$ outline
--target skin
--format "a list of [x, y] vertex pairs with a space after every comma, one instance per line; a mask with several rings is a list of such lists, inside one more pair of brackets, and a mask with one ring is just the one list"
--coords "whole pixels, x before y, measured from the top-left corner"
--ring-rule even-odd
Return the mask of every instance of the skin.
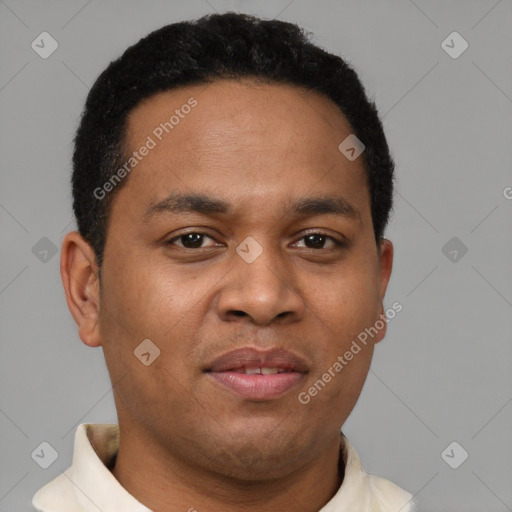
[[[121, 434], [119, 452], [113, 474], [132, 495], [155, 512], [187, 511], [317, 511], [336, 494], [343, 476], [337, 473], [341, 428], [356, 403], [368, 373], [375, 344], [385, 336], [385, 327], [305, 406], [298, 401], [298, 392], [305, 391], [348, 349], [356, 336], [384, 313], [383, 301], [392, 269], [393, 247], [389, 240], [375, 241], [362, 157], [350, 162], [337, 147], [353, 130], [334, 103], [322, 95], [286, 85], [224, 80], [205, 86], [190, 86], [152, 96], [138, 105], [128, 116], [127, 154], [139, 148], [156, 127], [192, 96], [199, 103], [132, 171], [114, 199], [101, 273], [102, 291], [100, 296], [97, 266], [91, 246], [76, 232], [67, 233], [62, 246], [61, 270], [68, 306], [78, 326], [80, 339], [90, 347], [102, 346], [113, 387]], [[259, 348], [284, 347], [304, 357], [310, 369], [298, 388], [279, 398], [266, 401], [246, 400], [219, 385], [203, 372], [205, 366], [226, 351], [246, 346]], [[162, 200], [173, 191], [203, 193], [232, 203], [231, 214], [165, 213], [144, 223], [141, 217], [151, 203]], [[359, 212], [356, 218], [331, 214], [297, 217], [285, 213], [284, 206], [304, 196], [334, 195], [342, 196]], [[150, 366], [144, 366], [132, 351], [147, 337], [162, 351]], [[263, 253], [249, 265], [235, 249], [249, 235], [262, 246]], [[337, 247], [329, 237], [312, 245], [305, 237], [313, 232], [348, 240], [348, 247]], [[183, 231], [207, 234], [195, 248], [179, 237]]]

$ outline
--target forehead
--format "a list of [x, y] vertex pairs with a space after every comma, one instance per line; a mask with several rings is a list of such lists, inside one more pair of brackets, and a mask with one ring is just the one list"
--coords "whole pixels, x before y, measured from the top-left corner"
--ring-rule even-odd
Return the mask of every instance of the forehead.
[[249, 80], [220, 80], [211, 84], [189, 86], [157, 94], [141, 102], [128, 116], [125, 144], [126, 159], [145, 146], [152, 147], [129, 173], [128, 182], [114, 202], [129, 201], [142, 216], [142, 210], [173, 193], [200, 193], [233, 199], [237, 198], [246, 205], [261, 205], [270, 199], [277, 202], [290, 201], [292, 197], [304, 197], [308, 191], [320, 193], [344, 192], [356, 202], [367, 201], [366, 182], [362, 157], [351, 162], [340, 153], [338, 146], [352, 131], [351, 126], [336, 105], [322, 94], [286, 84], [260, 83]]
[[[236, 80], [220, 80], [204, 85], [193, 85], [155, 94], [139, 103], [128, 115], [126, 139], [128, 148], [136, 148], [140, 139], [152, 133], [167, 122], [172, 126], [163, 129], [163, 136], [170, 134], [176, 139], [185, 132], [189, 145], [196, 143], [198, 149], [208, 142], [212, 145], [236, 143], [241, 136], [255, 138], [272, 132], [267, 141], [271, 145], [278, 146], [294, 138], [298, 141], [306, 138], [316, 144], [328, 145], [344, 133], [352, 133], [350, 125], [335, 103], [322, 94], [289, 84], [267, 83], [250, 79]], [[197, 103], [192, 109], [187, 106], [192, 103]], [[276, 127], [287, 129], [277, 131]], [[188, 122], [181, 123], [186, 117]]]

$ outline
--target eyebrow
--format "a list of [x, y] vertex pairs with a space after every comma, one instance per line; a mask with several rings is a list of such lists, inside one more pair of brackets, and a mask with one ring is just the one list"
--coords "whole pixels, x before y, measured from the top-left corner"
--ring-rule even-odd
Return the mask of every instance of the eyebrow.
[[[162, 214], [169, 213], [177, 214], [184, 213], [196, 213], [207, 215], [230, 214], [233, 210], [233, 206], [228, 202], [221, 199], [200, 194], [184, 194], [175, 192], [159, 202], [153, 203], [149, 206], [143, 215], [142, 219], [144, 223], [148, 223], [154, 217]], [[336, 215], [346, 217], [350, 219], [356, 219], [360, 218], [360, 212], [354, 207], [344, 198], [340, 196], [323, 196], [319, 197], [304, 197], [289, 205], [284, 214], [294, 214], [298, 216], [331, 215]]]

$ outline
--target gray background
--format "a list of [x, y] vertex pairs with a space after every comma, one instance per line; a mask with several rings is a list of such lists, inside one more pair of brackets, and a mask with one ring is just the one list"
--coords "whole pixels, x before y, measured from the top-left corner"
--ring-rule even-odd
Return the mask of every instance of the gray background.
[[[510, 0], [454, 1], [222, 1], [0, 1], [0, 153], [1, 157], [0, 218], [1, 237], [0, 292], [1, 355], [0, 360], [0, 511], [28, 511], [33, 492], [70, 465], [76, 425], [86, 422], [116, 422], [115, 408], [101, 349], [91, 349], [82, 344], [64, 299], [59, 270], [60, 245], [65, 233], [74, 228], [69, 184], [72, 138], [88, 89], [107, 64], [142, 36], [164, 24], [216, 11], [237, 10], [297, 22], [314, 33], [314, 42], [345, 57], [357, 70], [370, 95], [377, 103], [397, 166], [396, 209], [386, 236], [395, 244], [395, 264], [385, 306], [399, 300], [404, 309], [390, 322], [386, 339], [377, 346], [372, 368], [359, 401], [343, 430], [358, 451], [367, 471], [386, 477], [413, 493], [424, 511], [512, 511], [512, 238], [510, 229], [512, 172], [512, 4]], [[30, 455], [43, 440], [49, 442], [60, 455], [48, 469], [41, 469]], [[44, 60], [31, 47], [31, 42], [45, 30], [60, 44], [56, 52]], [[440, 45], [452, 31], [458, 31], [470, 46], [455, 60]], [[454, 465], [466, 449], [470, 457], [455, 470], [440, 455], [453, 440], [461, 445], [448, 452]], [[55, 245], [56, 254], [41, 252], [50, 242]]]

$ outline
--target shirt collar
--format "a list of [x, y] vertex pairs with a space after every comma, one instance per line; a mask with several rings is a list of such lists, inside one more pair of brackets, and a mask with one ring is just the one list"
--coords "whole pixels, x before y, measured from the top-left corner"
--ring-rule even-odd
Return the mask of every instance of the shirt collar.
[[72, 464], [68, 471], [68, 476], [75, 485], [74, 492], [85, 512], [98, 512], [98, 509], [104, 512], [152, 512], [124, 489], [108, 468], [111, 464], [117, 452], [119, 445], [119, 426], [115, 424], [80, 424], [76, 431]]
[[[33, 503], [37, 510], [61, 512], [54, 506], [63, 502], [57, 495], [62, 496], [66, 495], [69, 501], [63, 509], [67, 512], [81, 511], [86, 512], [120, 512], [152, 512], [124, 489], [108, 468], [111, 467], [119, 446], [119, 426], [115, 424], [80, 424], [76, 430], [72, 465], [66, 471], [34, 494]], [[319, 512], [370, 512], [377, 511], [410, 512], [412, 495], [389, 481], [366, 473], [355, 450], [343, 433], [341, 433], [341, 457], [345, 465], [344, 478], [342, 484], [335, 495]], [[73, 503], [79, 504], [80, 508], [72, 508]]]

